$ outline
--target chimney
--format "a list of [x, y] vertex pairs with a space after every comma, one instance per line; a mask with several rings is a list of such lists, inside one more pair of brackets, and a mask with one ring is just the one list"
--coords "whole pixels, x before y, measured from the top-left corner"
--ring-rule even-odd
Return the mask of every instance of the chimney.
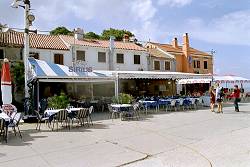
[[192, 74], [193, 70], [192, 67], [192, 63], [190, 63], [190, 59], [189, 46], [189, 40], [188, 33], [184, 33], [186, 34], [183, 34], [183, 42], [182, 51], [184, 55], [183, 59], [185, 59], [182, 61], [186, 63], [183, 63], [183, 72], [191, 72]]
[[84, 36], [84, 32], [83, 29], [79, 28], [75, 28], [74, 31], [74, 35], [75, 39], [79, 40], [83, 40]]
[[123, 37], [123, 42], [129, 42], [129, 35], [128, 34], [124, 34]]
[[177, 38], [174, 38], [172, 41], [172, 45], [174, 48], [178, 48], [178, 42]]
[[184, 48], [188, 49], [189, 47], [189, 40], [188, 33], [185, 33], [183, 36], [183, 50]]

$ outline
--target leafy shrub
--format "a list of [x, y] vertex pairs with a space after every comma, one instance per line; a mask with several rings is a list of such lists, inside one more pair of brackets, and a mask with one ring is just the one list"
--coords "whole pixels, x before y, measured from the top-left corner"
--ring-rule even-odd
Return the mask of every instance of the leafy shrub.
[[68, 106], [69, 102], [69, 100], [67, 96], [63, 93], [62, 92], [59, 96], [57, 95], [53, 96], [48, 98], [48, 107], [51, 108], [60, 109], [64, 109]]
[[130, 95], [125, 93], [120, 93], [118, 97], [113, 97], [112, 100], [113, 103], [122, 104], [128, 104], [132, 103], [133, 99], [134, 98]]

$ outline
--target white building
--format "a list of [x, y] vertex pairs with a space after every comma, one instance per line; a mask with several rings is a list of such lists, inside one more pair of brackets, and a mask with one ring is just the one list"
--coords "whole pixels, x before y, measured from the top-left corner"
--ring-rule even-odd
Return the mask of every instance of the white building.
[[72, 62], [79, 61], [79, 60], [84, 62], [88, 66], [92, 66], [94, 70], [108, 70], [131, 71], [137, 71], [148, 70], [148, 52], [142, 47], [132, 42], [127, 41], [123, 41], [125, 42], [109, 40], [111, 41], [103, 40], [88, 40], [83, 38], [76, 35], [75, 37], [71, 36], [60, 35], [60, 37], [70, 49], [70, 51], [72, 54]]
[[[30, 34], [30, 56], [40, 60], [57, 64], [72, 66], [76, 62], [80, 60], [87, 66], [91, 67], [95, 70], [110, 70], [133, 71], [137, 71], [148, 70], [148, 52], [143, 47], [139, 46], [132, 42], [126, 41], [122, 42], [102, 40], [89, 40], [77, 37], [61, 35], [59, 36], [40, 34]], [[22, 60], [23, 50], [23, 33], [12, 31], [4, 33], [0, 33], [0, 59], [7, 58], [11, 60]]]

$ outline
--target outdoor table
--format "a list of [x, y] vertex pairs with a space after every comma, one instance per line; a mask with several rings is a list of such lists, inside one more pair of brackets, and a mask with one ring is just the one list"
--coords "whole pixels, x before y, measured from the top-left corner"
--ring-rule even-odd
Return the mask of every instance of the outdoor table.
[[132, 105], [130, 104], [111, 104], [111, 107], [115, 109], [115, 110], [119, 112], [124, 111], [128, 111], [130, 107], [131, 109]]
[[65, 109], [52, 109], [50, 110], [48, 109], [44, 111], [44, 113], [45, 115], [50, 116], [54, 115], [60, 111]]
[[122, 121], [123, 118], [122, 116], [123, 112], [129, 112], [133, 110], [129, 110], [133, 107], [131, 104], [111, 104], [111, 107], [118, 112], [120, 112], [120, 117]]

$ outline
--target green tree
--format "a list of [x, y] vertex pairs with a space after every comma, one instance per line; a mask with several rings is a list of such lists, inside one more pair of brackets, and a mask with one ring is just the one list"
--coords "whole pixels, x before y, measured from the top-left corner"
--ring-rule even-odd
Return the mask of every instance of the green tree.
[[58, 27], [51, 31], [50, 30], [50, 35], [73, 35], [73, 32], [69, 30], [65, 27], [61, 26], [63, 27]]
[[84, 38], [89, 39], [100, 39], [100, 36], [97, 34], [93, 32], [89, 32], [85, 34], [84, 33]]
[[107, 29], [103, 30], [102, 34], [101, 35], [101, 39], [107, 40], [111, 37], [109, 36], [114, 36], [116, 41], [122, 41], [123, 39], [124, 34], [126, 34], [130, 37], [134, 36], [134, 34], [129, 31], [125, 30], [122, 30], [110, 28], [111, 29]]

